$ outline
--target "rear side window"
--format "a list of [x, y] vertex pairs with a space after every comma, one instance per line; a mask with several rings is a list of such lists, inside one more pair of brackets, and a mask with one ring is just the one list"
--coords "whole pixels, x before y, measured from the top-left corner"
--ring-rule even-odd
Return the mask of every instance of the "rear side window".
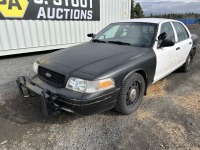
[[167, 35], [166, 39], [169, 39], [173, 41], [174, 43], [175, 41], [175, 36], [174, 31], [172, 27], [171, 23], [167, 22], [168, 23], [163, 23], [161, 27], [161, 31], [160, 34], [164, 33], [165, 31], [167, 34]]
[[176, 22], [173, 22], [173, 24], [177, 33], [178, 39], [179, 42], [189, 38], [189, 35], [187, 31], [184, 26], [180, 23]]

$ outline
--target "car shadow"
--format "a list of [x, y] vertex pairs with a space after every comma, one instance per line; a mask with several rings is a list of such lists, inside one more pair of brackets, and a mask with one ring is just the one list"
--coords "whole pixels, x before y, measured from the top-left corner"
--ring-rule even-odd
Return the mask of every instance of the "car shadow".
[[50, 124], [59, 123], [65, 123], [81, 117], [83, 117], [66, 112], [62, 111], [59, 115], [44, 116], [42, 109], [42, 105], [41, 102], [40, 97], [28, 98], [21, 98], [20, 94], [15, 96], [18, 98], [14, 99], [6, 100], [6, 102], [2, 105], [0, 105], [1, 110], [0, 113], [0, 118], [2, 118], [11, 122], [18, 124], [24, 124], [24, 125], [33, 123], [35, 122], [40, 123]]
[[[41, 100], [39, 96], [31, 98], [22, 98], [20, 94], [16, 94], [16, 99], [9, 99], [3, 104], [5, 105], [0, 105], [0, 110], [1, 108], [0, 114], [0, 118], [2, 118], [11, 122], [18, 124], [25, 125], [33, 123], [53, 124], [60, 124], [67, 123], [74, 120], [86, 117], [89, 117], [87, 116], [83, 116], [76, 114], [69, 113], [65, 111], [61, 111], [59, 114], [55, 115], [45, 116], [43, 113], [42, 107]], [[105, 112], [103, 112], [96, 115], [111, 116], [119, 116], [123, 115], [119, 113], [114, 109], [112, 109]]]

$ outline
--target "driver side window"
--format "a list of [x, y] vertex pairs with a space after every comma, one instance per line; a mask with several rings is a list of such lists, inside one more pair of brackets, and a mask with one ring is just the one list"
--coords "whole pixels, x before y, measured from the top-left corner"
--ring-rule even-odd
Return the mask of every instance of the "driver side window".
[[167, 33], [167, 35], [166, 39], [173, 40], [171, 41], [175, 42], [175, 36], [174, 31], [172, 27], [171, 23], [167, 22], [167, 23], [162, 24], [161, 29], [160, 35], [161, 34], [165, 32]]

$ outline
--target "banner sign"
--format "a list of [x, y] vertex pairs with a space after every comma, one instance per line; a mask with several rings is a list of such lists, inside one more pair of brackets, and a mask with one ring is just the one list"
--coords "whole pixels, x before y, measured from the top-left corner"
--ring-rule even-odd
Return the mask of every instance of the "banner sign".
[[90, 21], [99, 21], [100, 19], [100, 0], [0, 0], [0, 20], [12, 19], [23, 20], [59, 20]]

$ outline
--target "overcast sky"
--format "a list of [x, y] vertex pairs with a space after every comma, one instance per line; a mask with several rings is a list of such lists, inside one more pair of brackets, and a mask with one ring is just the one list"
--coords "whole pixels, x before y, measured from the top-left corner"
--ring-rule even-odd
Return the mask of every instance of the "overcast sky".
[[135, 0], [135, 2], [140, 2], [141, 5], [144, 11], [145, 15], [155, 14], [172, 13], [180, 13], [191, 12], [200, 13], [200, 0]]

